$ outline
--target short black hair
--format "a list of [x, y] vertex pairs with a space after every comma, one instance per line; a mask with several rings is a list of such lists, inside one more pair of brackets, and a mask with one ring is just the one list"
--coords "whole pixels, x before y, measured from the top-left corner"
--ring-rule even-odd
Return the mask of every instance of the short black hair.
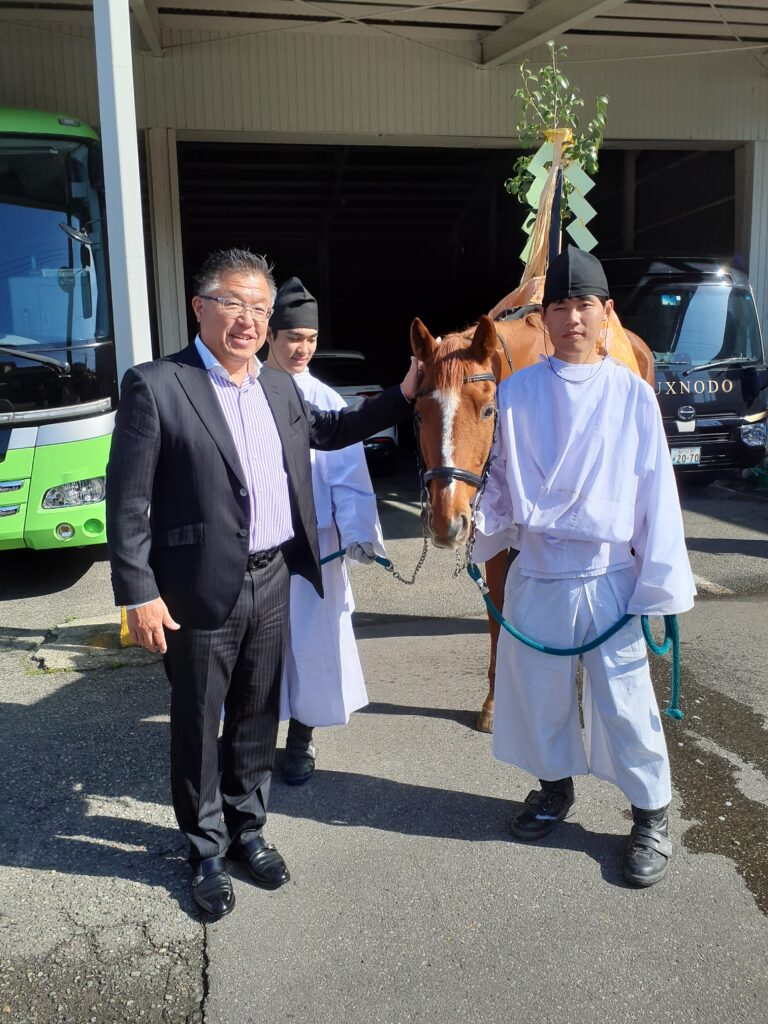
[[194, 280], [195, 294], [199, 295], [204, 294], [219, 286], [219, 279], [223, 274], [234, 273], [261, 275], [266, 279], [273, 303], [277, 290], [273, 274], [273, 266], [264, 255], [257, 254], [246, 249], [230, 248], [215, 251], [207, 257]]

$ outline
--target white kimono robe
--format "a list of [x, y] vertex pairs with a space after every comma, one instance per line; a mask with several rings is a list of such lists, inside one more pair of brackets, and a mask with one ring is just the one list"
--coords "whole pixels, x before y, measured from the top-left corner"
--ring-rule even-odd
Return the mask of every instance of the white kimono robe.
[[[541, 362], [512, 376], [499, 387], [500, 423], [495, 457], [477, 515], [477, 532], [473, 558], [481, 562], [506, 546], [520, 549], [505, 586], [504, 617], [531, 638], [554, 647], [576, 647], [602, 633], [625, 613], [666, 615], [691, 609], [696, 591], [684, 542], [682, 514], [658, 404], [650, 386], [611, 358], [595, 364], [576, 365], [543, 358]], [[528, 648], [502, 630], [497, 657], [494, 738], [494, 755], [548, 781], [588, 772], [618, 785], [635, 806], [651, 810], [668, 804], [671, 795], [668, 758], [639, 621], [637, 617], [598, 649], [585, 655], [584, 711], [586, 750], [582, 739], [574, 681], [577, 659], [543, 654]]]
[[[300, 576], [291, 579], [290, 626], [281, 691], [281, 719], [293, 717], [309, 726], [328, 726], [347, 723], [350, 713], [369, 703], [352, 626], [354, 603], [347, 572], [346, 559], [336, 559], [322, 566], [325, 599], [320, 599], [311, 585]], [[379, 555], [385, 555], [376, 502], [361, 443], [336, 451], [311, 451], [312, 476], [321, 558], [353, 542], [371, 542]], [[345, 408], [345, 401], [335, 392], [305, 371], [294, 378], [306, 399], [321, 409], [334, 410]]]

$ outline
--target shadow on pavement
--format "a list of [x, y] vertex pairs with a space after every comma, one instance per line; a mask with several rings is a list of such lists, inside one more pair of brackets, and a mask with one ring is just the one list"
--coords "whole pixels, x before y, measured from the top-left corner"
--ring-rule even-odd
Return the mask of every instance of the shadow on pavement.
[[63, 592], [79, 581], [95, 563], [107, 560], [107, 550], [105, 544], [85, 548], [37, 551], [28, 549], [0, 552], [0, 579], [2, 586], [0, 593], [0, 602], [36, 597]]
[[34, 650], [38, 645], [39, 639], [46, 631], [43, 629], [10, 627], [0, 626], [0, 648], [8, 648], [22, 650]]
[[734, 526], [746, 527], [757, 532], [768, 533], [765, 512], [768, 492], [751, 486], [747, 488], [743, 486], [743, 481], [725, 478], [720, 482], [716, 482], [710, 487], [703, 490], [693, 490], [684, 487], [679, 490], [681, 504], [683, 511], [701, 514]]
[[34, 703], [4, 704], [0, 721], [0, 743], [4, 752], [0, 796], [4, 812], [0, 829], [0, 864], [82, 876], [121, 878], [167, 889], [186, 913], [198, 916], [187, 890], [186, 843], [171, 821], [168, 769], [168, 732], [169, 692], [160, 664], [132, 670], [87, 672]]
[[549, 839], [530, 845], [518, 843], [511, 837], [508, 828], [509, 820], [522, 804], [501, 798], [399, 782], [375, 776], [318, 769], [308, 785], [301, 787], [275, 785], [272, 790], [271, 811], [338, 827], [365, 827], [405, 835], [484, 842], [506, 841], [529, 851], [534, 857], [537, 849], [554, 848], [586, 854], [599, 864], [603, 877], [607, 882], [624, 887], [621, 872], [621, 850], [626, 837], [605, 833], [589, 832], [578, 823], [564, 822]]
[[365, 706], [359, 709], [357, 713], [362, 714], [373, 714], [435, 718], [456, 722], [474, 731], [478, 713], [474, 710], [469, 710], [414, 706], [384, 702], [371, 701]]
[[[159, 664], [116, 671], [86, 672], [34, 703], [5, 704], [0, 722], [0, 742], [5, 753], [0, 792], [4, 812], [0, 835], [0, 862], [6, 866], [56, 872], [60, 875], [123, 879], [166, 889], [182, 910], [196, 919], [197, 911], [189, 894], [185, 842], [171, 818], [168, 772], [168, 687]], [[274, 785], [270, 810], [336, 827], [366, 827], [399, 834], [487, 842], [509, 841], [508, 822], [517, 805], [506, 799], [395, 781], [377, 776], [320, 769], [306, 788]], [[548, 843], [588, 855], [598, 862], [606, 880], [620, 884], [616, 836], [586, 832], [581, 826], [565, 823]], [[453, 719], [471, 727], [474, 715], [464, 711], [373, 704], [368, 713], [418, 714]]]
[[488, 633], [487, 618], [432, 617], [369, 613], [364, 613], [354, 613], [353, 620], [356, 634], [361, 640], [368, 636], [379, 638], [447, 636]]
[[[536, 849], [552, 849], [565, 850], [590, 856], [599, 865], [602, 877], [605, 882], [620, 888], [630, 888], [623, 878], [622, 863], [627, 837], [610, 833], [590, 832], [577, 822], [564, 821], [550, 837], [532, 844], [520, 841], [510, 837], [512, 843], [534, 853]], [[627, 836], [630, 828], [628, 824]]]
[[768, 540], [712, 538], [686, 537], [686, 545], [688, 549], [711, 554], [737, 554], [752, 557], [768, 558]]

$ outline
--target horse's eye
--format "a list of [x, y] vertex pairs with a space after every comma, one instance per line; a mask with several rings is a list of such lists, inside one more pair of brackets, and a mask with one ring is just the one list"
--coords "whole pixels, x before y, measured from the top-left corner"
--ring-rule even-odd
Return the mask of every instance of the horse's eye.
[[487, 419], [492, 417], [494, 413], [494, 409], [492, 405], [486, 405], [483, 409], [481, 415], [482, 419]]

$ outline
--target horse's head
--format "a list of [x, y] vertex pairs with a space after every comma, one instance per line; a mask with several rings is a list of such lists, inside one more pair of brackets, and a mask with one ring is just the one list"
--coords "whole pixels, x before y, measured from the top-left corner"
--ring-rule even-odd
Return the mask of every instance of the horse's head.
[[472, 519], [471, 503], [478, 491], [493, 442], [495, 419], [495, 391], [500, 369], [496, 348], [497, 338], [492, 322], [483, 316], [475, 329], [436, 341], [418, 318], [411, 325], [411, 344], [413, 353], [425, 366], [415, 410], [425, 483], [428, 492], [427, 523], [435, 546], [454, 548], [467, 541]]

